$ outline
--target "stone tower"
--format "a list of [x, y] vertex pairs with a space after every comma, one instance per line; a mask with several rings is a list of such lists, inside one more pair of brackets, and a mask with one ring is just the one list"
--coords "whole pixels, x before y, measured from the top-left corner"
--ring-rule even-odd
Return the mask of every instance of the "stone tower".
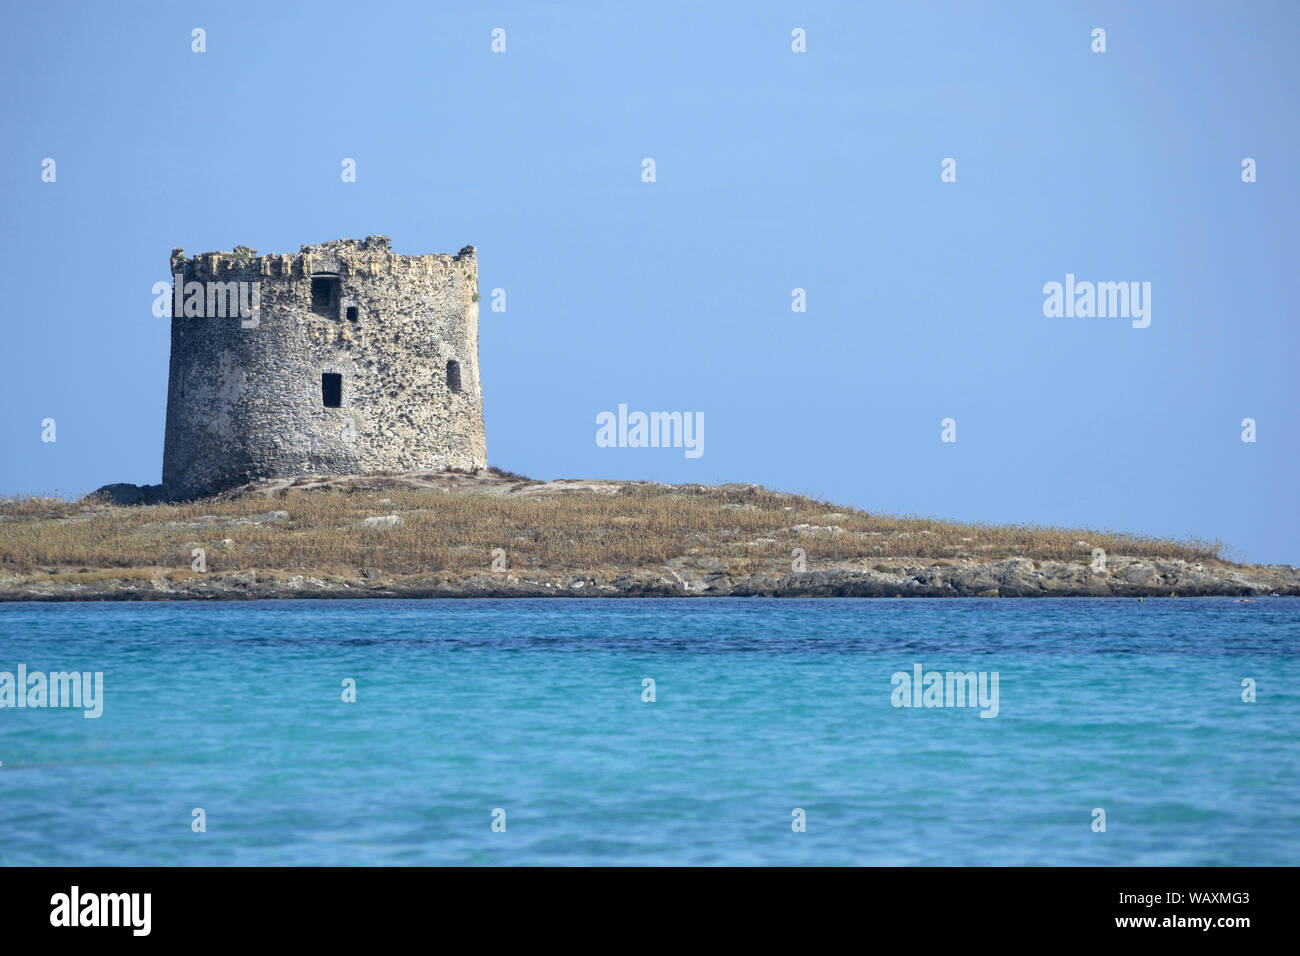
[[205, 495], [258, 478], [319, 474], [352, 474], [485, 468], [487, 464], [478, 355], [477, 260], [470, 245], [455, 255], [403, 256], [392, 254], [387, 236], [302, 246], [299, 253], [262, 255], [244, 247], [186, 258], [182, 249], [172, 250], [171, 269], [175, 283], [163, 467], [163, 489], [172, 498]]

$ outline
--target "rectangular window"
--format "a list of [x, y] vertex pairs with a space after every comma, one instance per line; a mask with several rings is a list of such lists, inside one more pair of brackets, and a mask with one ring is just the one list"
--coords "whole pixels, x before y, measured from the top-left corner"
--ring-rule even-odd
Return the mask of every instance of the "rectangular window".
[[324, 372], [321, 378], [323, 406], [335, 408], [341, 407], [342, 389], [341, 374]]
[[311, 275], [311, 309], [313, 313], [330, 318], [338, 318], [340, 292], [340, 281], [338, 276], [333, 274]]

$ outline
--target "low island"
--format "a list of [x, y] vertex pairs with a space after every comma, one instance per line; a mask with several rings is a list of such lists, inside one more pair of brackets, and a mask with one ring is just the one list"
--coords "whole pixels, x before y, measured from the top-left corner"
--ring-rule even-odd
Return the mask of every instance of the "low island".
[[1004, 526], [882, 515], [748, 484], [682, 485], [606, 480], [533, 480], [496, 469], [376, 475], [320, 475], [257, 481], [207, 497], [166, 502], [158, 486], [111, 485], [79, 501], [29, 496], [0, 501], [0, 601], [29, 601], [420, 597], [1155, 597], [1300, 595], [1300, 569], [1240, 564], [1223, 559], [1219, 543], [1168, 540], [1110, 532], [1033, 526]]

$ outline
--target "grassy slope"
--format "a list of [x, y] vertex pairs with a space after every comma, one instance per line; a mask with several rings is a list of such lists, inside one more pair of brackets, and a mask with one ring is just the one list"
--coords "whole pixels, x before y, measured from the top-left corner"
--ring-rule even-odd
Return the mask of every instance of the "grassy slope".
[[[1222, 565], [1219, 543], [1170, 541], [1092, 530], [1028, 526], [996, 526], [874, 514], [748, 485], [680, 486], [628, 483], [545, 484], [499, 475], [437, 475], [434, 487], [412, 487], [401, 479], [355, 479], [321, 487], [283, 487], [180, 504], [124, 507], [44, 498], [10, 499], [0, 502], [0, 575], [76, 574], [85, 580], [159, 568], [174, 569], [173, 580], [190, 574], [192, 548], [203, 547], [209, 572], [267, 569], [353, 575], [366, 568], [400, 576], [430, 572], [473, 573], [488, 570], [494, 548], [506, 549], [511, 568], [551, 572], [660, 567], [676, 557], [717, 558], [736, 573], [789, 572], [793, 548], [805, 550], [809, 567], [848, 566], [885, 569], [904, 563], [940, 564], [993, 561], [1009, 557], [1087, 563], [1095, 546], [1112, 555], [1170, 558]], [[405, 522], [397, 528], [374, 529], [357, 526], [361, 518], [397, 513]]]

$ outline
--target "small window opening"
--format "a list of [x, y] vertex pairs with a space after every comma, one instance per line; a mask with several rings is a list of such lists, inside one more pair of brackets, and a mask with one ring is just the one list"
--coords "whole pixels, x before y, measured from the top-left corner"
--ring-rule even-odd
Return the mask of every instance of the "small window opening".
[[330, 318], [338, 318], [340, 280], [337, 275], [324, 274], [311, 276], [311, 309], [313, 313]]
[[322, 399], [324, 407], [336, 408], [341, 407], [342, 388], [341, 373], [330, 373], [326, 372], [321, 375]]
[[346, 318], [350, 321], [355, 323], [358, 319], [358, 307], [354, 306], [349, 306], [346, 310]]
[[448, 360], [446, 370], [448, 387], [453, 393], [458, 393], [462, 391], [461, 370], [459, 362], [454, 360]]

